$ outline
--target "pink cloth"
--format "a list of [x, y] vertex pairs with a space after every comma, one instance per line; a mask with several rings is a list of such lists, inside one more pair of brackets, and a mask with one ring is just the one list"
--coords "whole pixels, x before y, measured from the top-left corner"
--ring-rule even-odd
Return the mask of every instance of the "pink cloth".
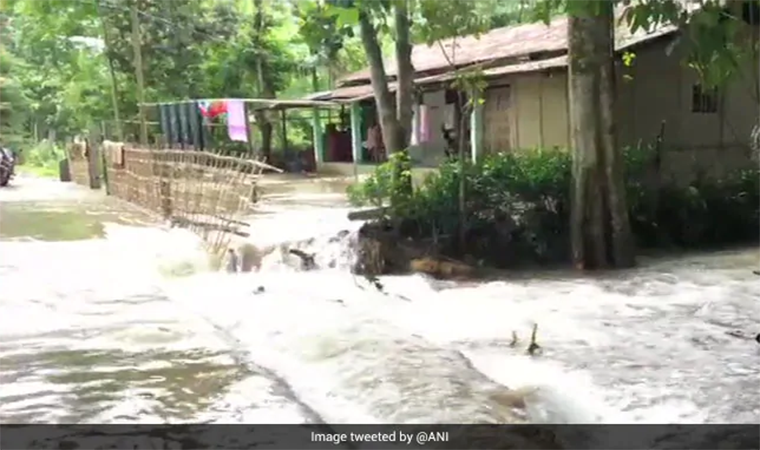
[[229, 138], [234, 141], [248, 142], [247, 123], [244, 104], [242, 100], [227, 100], [227, 121]]
[[419, 122], [419, 142], [422, 143], [426, 142], [430, 140], [429, 114], [427, 105], [419, 105], [419, 115], [420, 113]]

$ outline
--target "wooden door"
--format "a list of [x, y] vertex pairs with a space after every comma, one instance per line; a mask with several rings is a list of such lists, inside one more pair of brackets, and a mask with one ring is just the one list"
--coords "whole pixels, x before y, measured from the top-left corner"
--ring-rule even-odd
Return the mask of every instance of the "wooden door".
[[509, 112], [511, 105], [511, 91], [510, 86], [500, 86], [487, 89], [485, 93], [485, 101], [483, 114], [484, 126], [484, 137], [483, 141], [485, 154], [491, 154], [510, 150], [511, 137], [510, 128], [510, 116]]

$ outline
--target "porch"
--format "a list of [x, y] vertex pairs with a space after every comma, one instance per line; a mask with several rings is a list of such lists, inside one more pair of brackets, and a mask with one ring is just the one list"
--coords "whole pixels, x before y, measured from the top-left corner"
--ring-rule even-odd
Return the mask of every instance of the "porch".
[[[409, 154], [416, 172], [422, 176], [433, 171], [455, 152], [459, 132], [465, 133], [466, 156], [476, 161], [481, 153], [483, 136], [483, 106], [478, 104], [465, 120], [464, 130], [459, 130], [462, 108], [458, 103], [457, 94], [446, 86], [450, 80], [439, 82], [432, 78], [428, 80], [417, 80], [416, 84], [424, 90], [413, 106], [413, 122]], [[327, 133], [320, 137], [315, 133], [315, 140], [323, 146], [314, 146], [318, 172], [354, 176], [371, 173], [387, 156], [385, 151], [380, 159], [372, 152], [368, 140], [370, 129], [379, 124], [371, 85], [343, 87], [310, 95], [305, 100], [327, 102], [339, 105], [341, 110], [339, 132], [345, 134], [339, 143]], [[395, 92], [395, 83], [390, 83], [390, 90]], [[314, 129], [321, 132], [321, 127]]]

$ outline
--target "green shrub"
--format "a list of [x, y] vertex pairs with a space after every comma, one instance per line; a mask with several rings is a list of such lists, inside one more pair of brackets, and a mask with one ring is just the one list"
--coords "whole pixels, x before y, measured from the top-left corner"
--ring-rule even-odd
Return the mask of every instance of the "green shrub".
[[[438, 172], [429, 176], [401, 206], [391, 205], [389, 213], [395, 224], [402, 223], [404, 235], [420, 239], [436, 239], [444, 244], [443, 251], [458, 257], [453, 244], [460, 226], [459, 197], [459, 181], [464, 175], [466, 183], [466, 217], [467, 253], [496, 265], [507, 266], [528, 260], [541, 262], [566, 260], [569, 256], [569, 215], [571, 176], [571, 159], [568, 151], [535, 149], [487, 156], [480, 164], [462, 166], [454, 161], [443, 164]], [[758, 208], [760, 204], [760, 170], [734, 172], [722, 180], [699, 179], [690, 186], [681, 188], [668, 183], [656, 189], [649, 181], [656, 174], [655, 153], [651, 146], [638, 146], [624, 150], [627, 198], [632, 229], [639, 245], [643, 247], [670, 245], [694, 247], [744, 241], [757, 237], [760, 220]], [[349, 187], [349, 200], [356, 205], [387, 205], [394, 187], [392, 163], [382, 165], [364, 181]]]
[[58, 164], [59, 160], [65, 157], [65, 153], [63, 149], [57, 146], [57, 145], [46, 140], [44, 140], [34, 146], [23, 151], [24, 164], [29, 166], [42, 167], [52, 164]]
[[388, 161], [378, 166], [374, 172], [367, 177], [364, 181], [350, 185], [347, 189], [348, 200], [353, 206], [382, 206], [388, 204], [395, 196], [397, 207], [400, 200], [406, 201], [408, 196], [408, 188], [411, 184], [411, 162], [408, 152], [399, 152], [391, 155]]
[[40, 176], [57, 176], [59, 161], [65, 157], [65, 151], [54, 143], [44, 140], [39, 143], [29, 148], [24, 149], [21, 155], [21, 160], [24, 164], [18, 168], [22, 171], [27, 171]]

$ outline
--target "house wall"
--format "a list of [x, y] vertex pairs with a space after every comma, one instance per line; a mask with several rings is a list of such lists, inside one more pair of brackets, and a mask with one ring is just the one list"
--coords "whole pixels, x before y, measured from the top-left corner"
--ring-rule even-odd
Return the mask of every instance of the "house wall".
[[[491, 82], [484, 94], [484, 152], [489, 153], [513, 149], [523, 149], [541, 147], [567, 147], [569, 142], [569, 129], [567, 109], [567, 76], [564, 72], [555, 71], [505, 76]], [[509, 144], [507, 149], [501, 139], [493, 139], [494, 134], [504, 136], [505, 126], [509, 128]], [[506, 87], [509, 91], [509, 106], [506, 110], [496, 105], [503, 104]]]
[[[447, 104], [446, 99], [445, 90], [442, 89], [423, 93], [420, 105], [424, 105], [426, 109], [428, 132], [428, 139], [417, 143], [410, 148], [410, 155], [413, 161], [421, 165], [426, 166], [436, 167], [442, 163], [445, 159], [444, 151], [446, 143], [441, 130], [446, 121], [451, 119], [453, 111], [453, 104]], [[416, 123], [422, 125], [421, 121]]]
[[699, 173], [719, 177], [730, 171], [745, 167], [753, 163], [749, 144], [752, 127], [758, 122], [758, 98], [757, 61], [748, 61], [743, 70], [743, 75], [735, 78], [718, 90], [718, 107], [716, 112], [693, 112], [693, 88], [699, 81], [698, 73], [684, 64], [685, 48], [666, 40], [635, 50], [636, 57], [632, 67], [619, 70], [617, 83], [618, 95], [617, 99], [619, 140], [620, 145], [634, 145], [639, 142], [652, 143], [663, 130], [662, 168], [666, 175], [681, 183], [689, 182]]
[[[372, 174], [377, 168], [378, 164], [367, 164], [363, 163], [357, 164], [341, 162], [324, 162], [317, 165], [317, 172], [321, 175], [328, 176], [349, 177], [357, 176], [357, 181], [365, 180], [367, 176]], [[431, 174], [436, 173], [437, 168], [415, 167], [412, 170], [412, 180], [415, 186], [419, 186], [424, 182], [425, 178]]]
[[[664, 127], [662, 167], [666, 175], [682, 182], [688, 182], [700, 171], [713, 176], [719, 176], [730, 170], [745, 167], [751, 162], [750, 137], [752, 128], [758, 121], [758, 61], [748, 62], [743, 75], [719, 91], [719, 107], [716, 113], [692, 113], [692, 88], [698, 80], [697, 74], [683, 63], [683, 55], [668, 39], [635, 49], [635, 61], [630, 68], [618, 64], [616, 86], [617, 92], [616, 99], [618, 142], [624, 146], [654, 142]], [[511, 149], [525, 149], [539, 147], [570, 147], [567, 84], [567, 72], [561, 71], [510, 75], [489, 82], [492, 88], [485, 91], [484, 126], [484, 149], [489, 153], [488, 137], [506, 123], [510, 128]], [[495, 86], [510, 86], [511, 100], [508, 112], [498, 112], [486, 105], [497, 101], [492, 93], [496, 91]]]

